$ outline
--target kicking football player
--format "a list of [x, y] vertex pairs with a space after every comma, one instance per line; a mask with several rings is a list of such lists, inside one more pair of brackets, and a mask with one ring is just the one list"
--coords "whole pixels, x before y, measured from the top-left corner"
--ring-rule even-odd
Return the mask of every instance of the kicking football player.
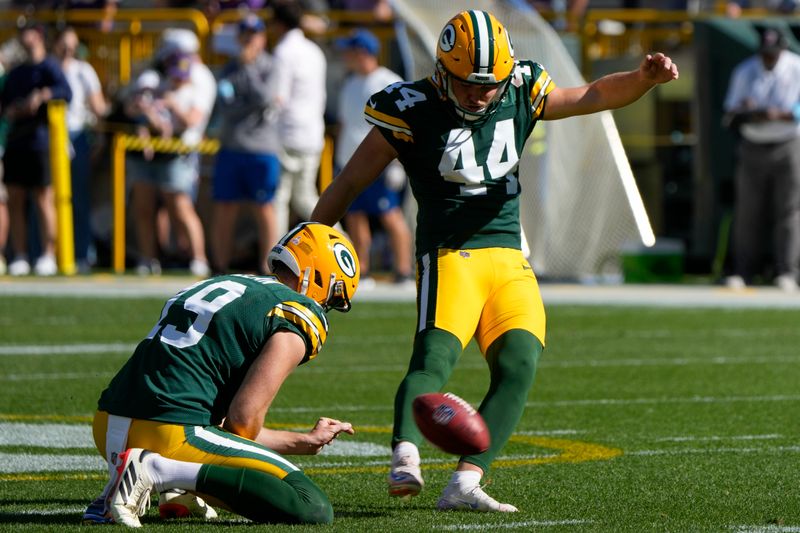
[[311, 218], [331, 225], [341, 219], [352, 199], [368, 186], [395, 157], [404, 165], [418, 206], [417, 251], [418, 322], [409, 369], [396, 394], [389, 493], [395, 496], [416, 495], [423, 487], [418, 446], [422, 438], [413, 420], [412, 401], [417, 395], [442, 389], [466, 344], [475, 337], [490, 369], [490, 386], [479, 408], [491, 432], [491, 447], [482, 454], [463, 457], [437, 504], [439, 510], [456, 508], [510, 512], [517, 511], [513, 505], [496, 501], [480, 488], [480, 480], [511, 435], [522, 414], [545, 341], [545, 314], [534, 272], [521, 252], [518, 167], [525, 141], [538, 120], [552, 120], [621, 107], [637, 100], [655, 85], [678, 79], [678, 67], [662, 53], [646, 55], [636, 70], [611, 74], [581, 87], [559, 88], [540, 63], [515, 59], [511, 39], [503, 25], [491, 13], [473, 10], [459, 13], [444, 25], [437, 44], [436, 67], [433, 76], [413, 82], [393, 84], [371, 97], [365, 107], [365, 119], [374, 126], [339, 175], [323, 193]]
[[257, 522], [284, 523], [330, 523], [334, 517], [331, 503], [319, 487], [283, 455], [317, 454], [341, 433], [354, 433], [350, 423], [322, 417], [308, 434], [264, 428], [264, 419], [284, 380], [296, 367], [316, 358], [328, 335], [327, 309], [348, 311], [359, 280], [358, 262], [351, 243], [339, 232], [320, 223], [303, 223], [291, 230], [268, 254], [272, 276], [226, 275], [200, 281], [169, 298], [151, 331], [100, 396], [93, 426], [95, 445], [108, 462], [111, 480], [101, 496], [85, 511], [84, 522], [117, 522], [132, 527], [140, 527], [140, 517], [149, 505], [151, 492], [161, 492], [161, 514], [216, 516], [202, 498]]

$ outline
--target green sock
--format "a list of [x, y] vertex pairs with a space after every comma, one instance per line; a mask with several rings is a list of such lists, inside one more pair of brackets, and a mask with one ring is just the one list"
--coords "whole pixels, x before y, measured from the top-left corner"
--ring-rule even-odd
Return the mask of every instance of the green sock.
[[197, 483], [197, 491], [215, 498], [223, 502], [233, 511], [255, 522], [266, 523], [331, 523], [333, 519], [333, 509], [325, 493], [302, 472], [296, 471], [281, 479], [264, 472], [243, 468], [235, 468], [216, 465], [204, 465], [200, 470]]
[[418, 445], [423, 439], [414, 420], [412, 406], [413, 399], [420, 394], [439, 391], [447, 381], [458, 358], [463, 351], [459, 339], [447, 331], [436, 329], [430, 329], [419, 333], [416, 338], [408, 372], [399, 387], [395, 397], [394, 426], [392, 441], [393, 446], [401, 441], [408, 441]]
[[543, 350], [541, 343], [535, 336], [525, 330], [510, 330], [494, 341], [487, 351], [486, 357], [489, 365], [491, 378], [489, 390], [479, 409], [487, 424], [491, 437], [491, 443], [489, 449], [481, 454], [463, 457], [463, 460], [476, 465], [487, 471], [491, 463], [505, 445], [516, 427], [522, 415], [527, 398], [534, 381], [538, 359]]

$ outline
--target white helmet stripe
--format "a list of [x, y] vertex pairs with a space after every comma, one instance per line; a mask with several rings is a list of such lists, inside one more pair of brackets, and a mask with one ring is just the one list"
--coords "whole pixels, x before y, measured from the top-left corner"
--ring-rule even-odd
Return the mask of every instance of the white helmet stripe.
[[490, 73], [491, 65], [489, 64], [491, 51], [491, 31], [490, 20], [487, 13], [475, 10], [470, 12], [471, 18], [474, 25], [476, 40], [476, 73], [486, 74]]
[[290, 242], [292, 238], [296, 236], [303, 228], [312, 222], [302, 222], [298, 224], [283, 237], [279, 242], [279, 244], [284, 246]]

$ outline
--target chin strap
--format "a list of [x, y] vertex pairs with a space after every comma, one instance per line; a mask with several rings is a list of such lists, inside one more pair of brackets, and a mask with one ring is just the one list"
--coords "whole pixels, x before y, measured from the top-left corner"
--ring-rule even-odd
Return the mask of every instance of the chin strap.
[[307, 295], [309, 285], [310, 281], [311, 271], [311, 267], [306, 267], [303, 274], [300, 278], [299, 289], [298, 291], [300, 294]]

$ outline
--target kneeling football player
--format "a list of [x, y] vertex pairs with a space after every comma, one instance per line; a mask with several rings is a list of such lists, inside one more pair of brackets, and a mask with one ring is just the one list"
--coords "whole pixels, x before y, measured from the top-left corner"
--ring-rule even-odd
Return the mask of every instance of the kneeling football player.
[[93, 426], [95, 445], [108, 462], [111, 478], [102, 495], [91, 504], [84, 514], [84, 523], [114, 522], [137, 528], [154, 492], [160, 493], [161, 516], [199, 515], [208, 519], [217, 515], [202, 499], [259, 523], [331, 523], [334, 513], [327, 495], [284, 455], [317, 454], [341, 433], [354, 433], [351, 424], [322, 416], [309, 433], [265, 429], [264, 418], [285, 379], [296, 367], [315, 358], [326, 340], [328, 327], [326, 310], [348, 311], [359, 280], [358, 260], [351, 244], [340, 232], [320, 223], [302, 223], [289, 232], [268, 254], [272, 276], [225, 275], [198, 282], [168, 299], [155, 325], [100, 396]]

